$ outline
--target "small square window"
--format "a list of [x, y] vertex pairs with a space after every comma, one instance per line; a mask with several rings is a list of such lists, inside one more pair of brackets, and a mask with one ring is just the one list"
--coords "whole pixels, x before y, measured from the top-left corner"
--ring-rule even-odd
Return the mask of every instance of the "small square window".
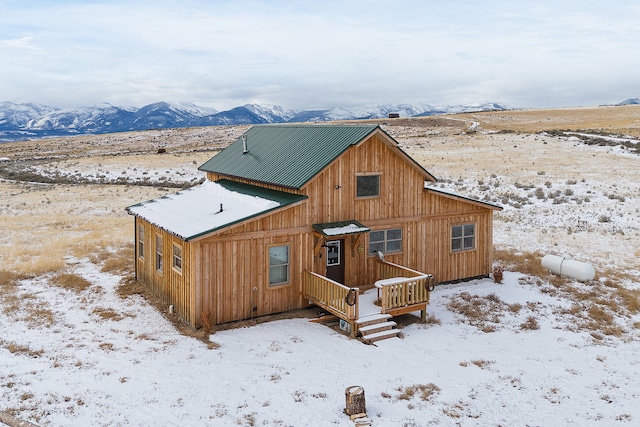
[[452, 239], [451, 240], [451, 250], [455, 252], [455, 251], [459, 251], [470, 250], [475, 249], [475, 224], [465, 224], [463, 225], [457, 225], [452, 227], [451, 232]]
[[377, 197], [380, 195], [380, 175], [361, 175], [356, 177], [356, 198]]

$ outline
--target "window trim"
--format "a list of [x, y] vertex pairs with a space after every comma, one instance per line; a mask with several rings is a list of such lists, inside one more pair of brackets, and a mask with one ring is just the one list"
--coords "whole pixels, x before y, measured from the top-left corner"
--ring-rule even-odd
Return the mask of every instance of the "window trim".
[[[457, 253], [464, 252], [473, 251], [477, 249], [477, 222], [467, 222], [465, 223], [453, 224], [450, 229], [450, 249], [451, 253]], [[473, 247], [465, 247], [465, 239], [473, 236]], [[473, 226], [473, 235], [465, 235], [465, 227], [470, 225]], [[453, 229], [460, 226], [461, 230], [461, 235], [458, 237], [454, 237]], [[460, 241], [460, 249], [454, 249], [454, 239]]]
[[144, 234], [145, 230], [143, 225], [139, 224], [138, 225], [138, 257], [141, 261], [145, 259], [144, 249], [145, 250]]
[[[404, 250], [404, 234], [403, 227], [393, 227], [395, 228], [382, 229], [370, 230], [368, 233], [368, 256], [375, 256], [378, 251], [371, 252], [371, 232], [384, 232], [384, 239], [372, 243], [382, 243], [384, 246], [383, 255], [392, 255], [401, 254]], [[400, 243], [400, 249], [393, 251], [388, 251], [388, 246], [387, 248], [389, 242], [397, 242], [398, 240]], [[388, 239], [388, 231], [394, 231], [399, 229], [400, 233], [400, 239]]]
[[[182, 253], [183, 249], [182, 245], [179, 245], [173, 242], [172, 247], [172, 266], [173, 270], [180, 274], [182, 274], [182, 266], [183, 260]], [[177, 248], [179, 251], [179, 256], [177, 256], [176, 251]], [[176, 260], [179, 260], [179, 265], [177, 265]]]
[[163, 262], [163, 236], [159, 234], [156, 234], [155, 245], [155, 271], [160, 274], [162, 274], [164, 265]]
[[[282, 287], [289, 286], [292, 284], [291, 277], [291, 246], [288, 242], [284, 244], [276, 244], [268, 245], [266, 250], [267, 264], [266, 262], [267, 268], [266, 281], [267, 289], [278, 289]], [[287, 263], [283, 264], [271, 265], [271, 259], [270, 252], [272, 248], [279, 248], [282, 247], [287, 247]], [[271, 276], [270, 272], [272, 267], [278, 267], [286, 264], [287, 268], [287, 277], [285, 282], [271, 283]]]
[[[379, 198], [381, 194], [382, 180], [382, 174], [379, 172], [372, 172], [368, 173], [359, 173], [355, 174], [355, 198], [358, 200], [364, 200], [368, 199]], [[377, 185], [378, 186], [377, 190], [377, 194], [373, 195], [368, 195], [358, 196], [358, 179], [362, 177], [377, 177], [378, 180]]]

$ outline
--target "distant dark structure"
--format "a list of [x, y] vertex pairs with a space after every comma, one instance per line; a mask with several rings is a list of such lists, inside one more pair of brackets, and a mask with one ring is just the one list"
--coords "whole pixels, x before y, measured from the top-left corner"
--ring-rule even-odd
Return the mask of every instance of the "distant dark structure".
[[400, 117], [399, 113], [389, 113], [388, 116], [388, 118], [398, 118]]

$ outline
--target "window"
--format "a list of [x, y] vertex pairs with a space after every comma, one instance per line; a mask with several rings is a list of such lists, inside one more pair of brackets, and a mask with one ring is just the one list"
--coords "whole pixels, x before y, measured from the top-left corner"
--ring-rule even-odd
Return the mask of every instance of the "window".
[[356, 177], [356, 198], [376, 197], [380, 195], [380, 175], [361, 175]]
[[174, 244], [173, 247], [173, 268], [179, 272], [182, 272], [182, 247]]
[[156, 253], [156, 269], [158, 272], [162, 272], [163, 266], [163, 252], [162, 254], [163, 246], [163, 239], [160, 235], [156, 235], [156, 245], [155, 249]]
[[142, 225], [138, 225], [138, 255], [140, 259], [144, 259], [144, 228]]
[[275, 286], [289, 283], [289, 245], [284, 246], [275, 246], [269, 248], [269, 286]]
[[369, 253], [374, 254], [381, 251], [383, 254], [399, 252], [402, 250], [402, 228], [396, 228], [394, 229], [371, 231], [369, 234]]
[[340, 241], [327, 241], [326, 244], [326, 267], [340, 265], [341, 263], [340, 245]]
[[451, 245], [451, 250], [455, 252], [456, 251], [470, 250], [475, 248], [475, 224], [466, 224], [462, 225], [457, 225], [452, 227], [451, 236], [452, 236]]

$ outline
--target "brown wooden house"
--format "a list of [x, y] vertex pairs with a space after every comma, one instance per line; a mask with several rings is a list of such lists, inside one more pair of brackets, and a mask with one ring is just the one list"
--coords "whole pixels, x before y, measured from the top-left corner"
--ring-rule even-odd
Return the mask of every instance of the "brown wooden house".
[[207, 181], [200, 186], [126, 208], [135, 218], [136, 278], [144, 282], [190, 324], [197, 328], [205, 318], [215, 324], [281, 312], [317, 304], [358, 329], [361, 293], [378, 285], [380, 312], [392, 315], [427, 309], [431, 284], [488, 275], [492, 268], [492, 213], [498, 206], [448, 193], [430, 185], [437, 180], [401, 149], [393, 138], [376, 125], [257, 125], [198, 169], [207, 172]]

